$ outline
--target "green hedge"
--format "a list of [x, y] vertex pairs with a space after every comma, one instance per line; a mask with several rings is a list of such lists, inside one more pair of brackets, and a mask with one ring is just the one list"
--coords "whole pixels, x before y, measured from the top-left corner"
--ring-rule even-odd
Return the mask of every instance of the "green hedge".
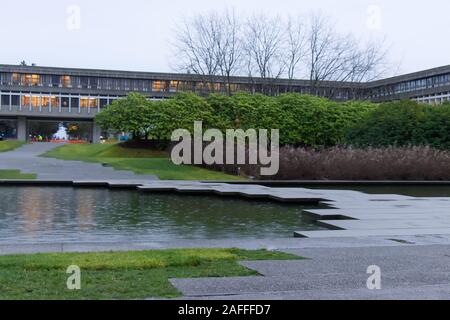
[[373, 104], [362, 102], [351, 102], [340, 104], [321, 98], [296, 94], [287, 94], [276, 97], [271, 97], [259, 94], [254, 95], [242, 93], [231, 96], [217, 95], [213, 94], [206, 98], [190, 93], [184, 93], [177, 95], [174, 99], [157, 101], [146, 101], [144, 97], [133, 92], [127, 98], [116, 101], [97, 115], [96, 122], [104, 128], [133, 133], [136, 138], [170, 139], [172, 133], [175, 129], [184, 128], [192, 131], [194, 121], [204, 121], [204, 128], [235, 129], [280, 129], [281, 145], [305, 145], [317, 147], [325, 147], [343, 143], [348, 128], [361, 121], [369, 111], [375, 108]]
[[194, 121], [203, 121], [204, 128], [235, 129], [279, 129], [281, 145], [306, 146], [319, 148], [340, 145], [350, 145], [358, 147], [414, 146], [427, 145], [441, 149], [450, 149], [450, 103], [439, 106], [422, 105], [412, 101], [403, 101], [378, 105], [369, 102], [355, 101], [340, 103], [317, 97], [295, 94], [285, 94], [275, 97], [258, 94], [253, 95], [244, 93], [228, 96], [213, 94], [205, 98], [192, 93], [178, 94], [174, 99], [154, 101], [148, 101], [142, 96], [134, 92], [126, 98], [116, 101], [97, 115], [96, 121], [104, 128], [120, 131], [131, 132], [137, 139], [148, 138], [162, 140], [169, 140], [173, 131], [180, 128], [187, 129], [192, 132]]
[[367, 117], [359, 124], [348, 131], [347, 143], [358, 147], [417, 146], [430, 146], [439, 149], [450, 149], [450, 104], [436, 105], [427, 105], [408, 100], [383, 104], [367, 115]]

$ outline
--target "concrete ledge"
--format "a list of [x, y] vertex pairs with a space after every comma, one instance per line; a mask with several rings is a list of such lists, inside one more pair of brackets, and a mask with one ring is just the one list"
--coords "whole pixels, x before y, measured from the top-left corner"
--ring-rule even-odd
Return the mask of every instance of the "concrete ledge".
[[[182, 181], [188, 183], [228, 184], [233, 185], [239, 184], [240, 185], [258, 185], [271, 187], [272, 186], [297, 187], [308, 186], [331, 186], [329, 187], [338, 186], [450, 186], [450, 181], [350, 181], [346, 180], [338, 181], [322, 181], [290, 180], [276, 181], [260, 180], [246, 181], [248, 180], [238, 181], [234, 180], [228, 181], [224, 180], [210, 181], [197, 180], [195, 181]], [[45, 184], [73, 184], [73, 181], [67, 180], [43, 180], [39, 179], [31, 180], [22, 180], [0, 179], [0, 184], [19, 185], [28, 184], [32, 185]], [[171, 180], [157, 180], [160, 182], [175, 182]], [[143, 185], [134, 183], [130, 185]]]
[[44, 185], [53, 186], [73, 186], [73, 181], [67, 180], [11, 180], [3, 179], [1, 180], [0, 181], [0, 185], [13, 186], [46, 186]]
[[105, 181], [74, 181], [73, 184], [74, 187], [97, 187], [108, 188], [109, 186], [109, 182]]
[[239, 181], [234, 180], [230, 181], [200, 181], [203, 182], [237, 184], [246, 184], [250, 185], [255, 184], [266, 186], [284, 186], [293, 187], [328, 186], [332, 187], [339, 186], [450, 186], [450, 181], [396, 181], [382, 180], [378, 181], [356, 180], [335, 180], [331, 181], [325, 180], [263, 180]]
[[294, 232], [294, 237], [299, 238], [349, 238], [368, 237], [375, 236], [379, 237], [390, 236], [405, 236], [446, 235], [450, 235], [450, 228], [421, 228], [417, 229], [411, 228], [406, 229], [385, 229], [363, 230], [342, 230], [320, 231], [302, 231]]

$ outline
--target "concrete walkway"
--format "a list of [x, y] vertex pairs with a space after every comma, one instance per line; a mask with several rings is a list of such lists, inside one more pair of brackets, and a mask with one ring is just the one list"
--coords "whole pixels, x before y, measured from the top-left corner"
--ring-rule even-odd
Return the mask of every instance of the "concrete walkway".
[[[402, 299], [450, 299], [450, 236], [409, 236], [395, 239], [378, 237], [311, 239], [275, 239], [248, 241], [235, 240], [162, 242], [146, 243], [98, 243], [48, 244], [0, 244], [0, 255], [7, 254], [54, 252], [95, 252], [207, 247], [212, 248], [235, 247], [245, 249], [257, 249], [266, 248], [298, 255], [308, 259], [293, 261], [253, 261], [240, 262], [243, 266], [258, 271], [261, 276], [246, 277], [185, 279], [171, 279], [171, 283], [184, 295], [182, 299], [193, 300], [275, 300], [290, 299], [294, 300], [325, 299]], [[377, 264], [381, 269], [381, 290], [368, 290], [366, 284], [369, 276], [366, 272], [368, 267]]]
[[0, 169], [20, 170], [24, 173], [33, 173], [37, 174], [38, 179], [49, 180], [84, 180], [88, 179], [111, 180], [125, 180], [144, 181], [157, 180], [157, 176], [147, 175], [136, 175], [132, 172], [128, 171], [117, 171], [112, 168], [103, 166], [97, 163], [88, 163], [77, 161], [67, 161], [48, 158], [43, 158], [39, 156], [57, 147], [61, 146], [61, 144], [49, 143], [37, 143], [33, 144], [28, 144], [10, 152], [0, 153]]
[[[257, 271], [263, 276], [226, 278], [172, 279], [171, 283], [183, 293], [185, 298], [190, 299], [256, 300], [299, 299], [305, 300], [314, 299], [399, 299], [403, 300], [418, 299], [450, 299], [450, 246], [446, 245], [430, 246], [406, 246], [382, 247], [307, 249], [292, 249], [283, 251], [309, 258], [305, 260], [293, 261], [273, 261], [241, 262], [243, 266]], [[370, 276], [367, 272], [368, 266], [377, 265], [381, 270], [381, 290], [368, 290], [367, 281]]]

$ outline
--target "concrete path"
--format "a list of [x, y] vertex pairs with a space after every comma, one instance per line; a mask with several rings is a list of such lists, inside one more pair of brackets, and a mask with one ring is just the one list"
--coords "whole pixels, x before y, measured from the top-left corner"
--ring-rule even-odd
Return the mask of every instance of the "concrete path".
[[116, 180], [137, 180], [144, 181], [157, 180], [157, 176], [147, 175], [136, 175], [132, 172], [128, 171], [117, 171], [112, 168], [103, 166], [97, 163], [88, 163], [77, 161], [67, 161], [48, 158], [43, 158], [39, 156], [57, 147], [61, 146], [61, 144], [49, 143], [37, 143], [26, 145], [10, 152], [0, 153], [0, 169], [13, 169], [20, 170], [24, 173], [37, 173], [38, 179], [49, 180], [83, 180], [87, 179]]
[[[450, 299], [450, 246], [446, 245], [428, 246], [412, 246], [404, 245], [391, 247], [335, 248], [317, 249], [292, 249], [283, 251], [308, 258], [307, 260], [291, 261], [273, 261], [241, 262], [243, 266], [257, 271], [263, 276], [228, 278], [172, 279], [171, 283], [181, 291], [187, 299], [224, 299], [228, 300], [251, 299], [376, 299]], [[375, 265], [381, 268], [381, 290], [368, 290], [367, 281], [370, 276], [367, 272], [368, 267]]]

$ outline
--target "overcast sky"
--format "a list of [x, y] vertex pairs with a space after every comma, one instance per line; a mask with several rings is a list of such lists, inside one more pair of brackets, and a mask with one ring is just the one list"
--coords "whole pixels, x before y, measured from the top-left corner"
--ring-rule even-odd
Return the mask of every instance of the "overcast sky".
[[[42, 0], [38, 1], [24, 0], [7, 1], [1, 0], [0, 5], [0, 64], [17, 64], [22, 60], [44, 66], [53, 66], [148, 71], [172, 71], [170, 65], [170, 40], [173, 35], [174, 25], [185, 16], [214, 9], [235, 8], [239, 13], [248, 14], [263, 12], [284, 15], [304, 14], [312, 10], [321, 10], [332, 17], [338, 22], [337, 27], [343, 32], [352, 32], [359, 38], [386, 38], [391, 48], [389, 55], [391, 60], [400, 63], [400, 72], [405, 73], [450, 64], [450, 42], [447, 37], [450, 27], [450, 2], [446, 0], [371, 0], [210, 0], [128, 0], [124, 1], [108, 0]], [[77, 25], [76, 13], [79, 7], [81, 24]]]

